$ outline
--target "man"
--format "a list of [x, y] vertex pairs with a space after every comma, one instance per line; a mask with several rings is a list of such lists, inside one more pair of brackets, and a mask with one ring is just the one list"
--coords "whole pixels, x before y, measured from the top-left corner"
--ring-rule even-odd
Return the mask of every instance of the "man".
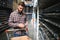
[[[9, 20], [8, 21], [8, 25], [16, 29], [22, 29], [26, 28], [28, 23], [27, 20], [26, 14], [23, 13], [23, 10], [25, 6], [24, 2], [20, 2], [18, 5], [17, 10], [16, 10], [10, 14]], [[26, 30], [22, 32], [20, 31], [15, 32], [15, 36], [17, 36], [18, 34], [19, 37], [21, 33], [21, 36], [23, 34], [24, 36], [24, 34]], [[17, 34], [17, 35], [16, 35], [16, 34]]]

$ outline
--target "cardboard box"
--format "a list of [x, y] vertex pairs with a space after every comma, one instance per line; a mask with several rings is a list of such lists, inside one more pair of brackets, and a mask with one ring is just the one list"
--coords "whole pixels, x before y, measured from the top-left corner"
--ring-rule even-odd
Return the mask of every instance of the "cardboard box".
[[19, 37], [14, 37], [10, 39], [12, 40], [30, 40], [32, 39], [27, 36], [21, 36]]

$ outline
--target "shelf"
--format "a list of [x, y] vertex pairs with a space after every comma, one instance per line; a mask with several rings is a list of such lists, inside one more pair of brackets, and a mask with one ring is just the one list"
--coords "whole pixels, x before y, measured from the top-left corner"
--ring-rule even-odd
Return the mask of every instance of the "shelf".
[[47, 25], [42, 22], [39, 22], [52, 34], [57, 40], [58, 35], [55, 35], [55, 34], [50, 28], [49, 29]]
[[40, 28], [42, 31], [43, 36], [44, 35], [46, 39], [44, 40], [49, 40], [49, 38], [47, 34], [46, 34], [44, 29], [41, 27]]
[[42, 20], [46, 20], [45, 21], [50, 23], [60, 28], [60, 25], [50, 20], [42, 18], [44, 19]]
[[39, 22], [44, 26], [46, 27], [44, 28], [46, 28], [53, 34], [54, 34], [52, 30], [47, 27], [43, 22]]
[[42, 15], [48, 16], [46, 15], [51, 16], [49, 15], [53, 16], [51, 15], [58, 16], [60, 15], [60, 13], [43, 13]]
[[6, 22], [4, 23], [0, 23], [0, 29], [5, 28], [3, 27], [9, 24]]

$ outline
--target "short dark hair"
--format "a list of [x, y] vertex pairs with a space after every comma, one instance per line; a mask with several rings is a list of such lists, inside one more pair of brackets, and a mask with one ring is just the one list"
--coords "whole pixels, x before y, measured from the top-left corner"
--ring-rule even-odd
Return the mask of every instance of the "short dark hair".
[[23, 2], [21, 2], [17, 5], [20, 5], [24, 7], [25, 7], [25, 3]]

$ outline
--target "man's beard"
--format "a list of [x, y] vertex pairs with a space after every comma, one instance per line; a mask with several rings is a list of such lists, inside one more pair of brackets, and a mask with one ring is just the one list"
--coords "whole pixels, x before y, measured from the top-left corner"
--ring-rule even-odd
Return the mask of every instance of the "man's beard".
[[19, 14], [22, 15], [23, 14], [23, 10], [21, 11], [18, 10]]

